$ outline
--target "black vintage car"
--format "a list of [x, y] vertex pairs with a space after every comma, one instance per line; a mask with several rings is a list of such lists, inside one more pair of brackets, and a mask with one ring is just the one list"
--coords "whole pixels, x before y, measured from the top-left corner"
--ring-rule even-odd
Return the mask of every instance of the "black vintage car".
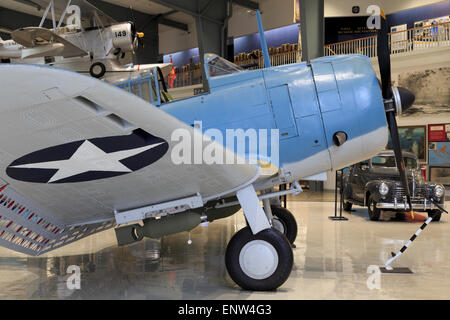
[[[367, 206], [370, 220], [377, 221], [380, 217], [381, 210], [392, 210], [401, 213], [409, 210], [409, 206], [406, 199], [404, 187], [402, 186], [393, 151], [388, 150], [380, 153], [374, 158], [358, 163], [350, 167], [349, 173], [343, 178], [344, 210], [350, 211], [353, 204], [363, 206]], [[436, 203], [443, 207], [445, 195], [445, 188], [440, 184], [424, 182], [422, 175], [418, 167], [417, 158], [413, 153], [403, 152], [403, 156], [407, 173], [413, 209], [415, 211], [427, 212], [428, 216], [432, 216], [434, 221], [439, 221], [441, 216], [441, 212], [435, 204]]]

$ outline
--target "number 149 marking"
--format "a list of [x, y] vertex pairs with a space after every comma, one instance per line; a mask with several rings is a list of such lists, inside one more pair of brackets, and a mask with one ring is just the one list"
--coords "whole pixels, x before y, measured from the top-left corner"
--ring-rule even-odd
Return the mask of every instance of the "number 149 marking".
[[118, 31], [120, 32], [115, 32], [115, 37], [124, 37], [128, 34], [127, 33], [126, 31]]

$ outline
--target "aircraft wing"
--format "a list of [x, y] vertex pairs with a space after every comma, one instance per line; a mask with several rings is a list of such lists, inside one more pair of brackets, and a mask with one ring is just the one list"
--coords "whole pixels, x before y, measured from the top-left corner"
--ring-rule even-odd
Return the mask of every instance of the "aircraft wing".
[[26, 27], [13, 31], [11, 34], [12, 39], [17, 43], [25, 47], [22, 51], [22, 58], [32, 58], [48, 56], [62, 56], [66, 58], [88, 55], [88, 53], [48, 29], [39, 27]]
[[[172, 139], [175, 130], [194, 135], [194, 128], [134, 95], [102, 81], [73, 72], [45, 66], [4, 64], [0, 66], [0, 79], [9, 79], [0, 86], [1, 105], [0, 130], [0, 245], [32, 255], [38, 255], [115, 225], [115, 211], [124, 211], [191, 197], [198, 196], [205, 202], [233, 192], [253, 182], [259, 175], [260, 170], [258, 166], [247, 164], [224, 165], [220, 164], [177, 164], [174, 160], [181, 140]], [[225, 154], [232, 152], [218, 145]], [[203, 140], [204, 147], [212, 142]], [[195, 129], [196, 135], [203, 136]]]
[[[82, 24], [85, 27], [91, 27], [94, 19], [98, 18], [104, 27], [111, 26], [109, 25], [117, 23], [114, 19], [87, 1], [83, 0], [71, 0], [70, 3], [72, 5], [76, 5], [80, 7]], [[67, 0], [65, 1], [54, 1], [54, 8], [55, 12], [58, 16], [62, 14], [66, 8], [67, 4]], [[50, 4], [50, 0], [33, 0], [33, 2], [45, 8]]]

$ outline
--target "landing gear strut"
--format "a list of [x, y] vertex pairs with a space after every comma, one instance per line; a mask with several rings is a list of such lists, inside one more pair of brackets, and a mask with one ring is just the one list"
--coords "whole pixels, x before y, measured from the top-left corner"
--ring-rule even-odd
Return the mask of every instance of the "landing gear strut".
[[288, 210], [282, 207], [278, 206], [271, 206], [272, 216], [273, 216], [272, 223], [273, 228], [285, 235], [291, 244], [293, 244], [296, 238], [298, 229], [297, 224], [295, 218], [292, 213]]
[[271, 227], [269, 220], [261, 206], [252, 184], [237, 192], [237, 196], [243, 210], [248, 226], [242, 229], [234, 235], [228, 244], [225, 256], [225, 262], [227, 270], [232, 280], [244, 289], [262, 291], [275, 290], [285, 282], [289, 276], [293, 265], [293, 254], [290, 242], [283, 234]]

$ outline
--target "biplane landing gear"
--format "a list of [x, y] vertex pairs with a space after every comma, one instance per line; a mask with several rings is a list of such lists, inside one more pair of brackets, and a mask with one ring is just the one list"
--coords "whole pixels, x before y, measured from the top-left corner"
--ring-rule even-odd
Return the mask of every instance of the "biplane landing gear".
[[296, 238], [298, 229], [297, 224], [295, 218], [291, 212], [283, 207], [279, 206], [272, 205], [271, 208], [273, 218], [272, 219], [272, 226], [281, 233], [284, 234], [291, 244], [293, 244]]
[[249, 227], [245, 227], [235, 234], [230, 241], [226, 249], [225, 260], [227, 270], [230, 276], [238, 285], [247, 290], [264, 291], [275, 290], [285, 282], [289, 276], [293, 265], [293, 254], [290, 243], [284, 235], [272, 228], [263, 230], [254, 235]]
[[106, 72], [106, 67], [103, 63], [99, 62], [95, 62], [97, 63], [92, 64], [89, 70], [90, 75], [95, 78], [100, 78], [104, 76]]

